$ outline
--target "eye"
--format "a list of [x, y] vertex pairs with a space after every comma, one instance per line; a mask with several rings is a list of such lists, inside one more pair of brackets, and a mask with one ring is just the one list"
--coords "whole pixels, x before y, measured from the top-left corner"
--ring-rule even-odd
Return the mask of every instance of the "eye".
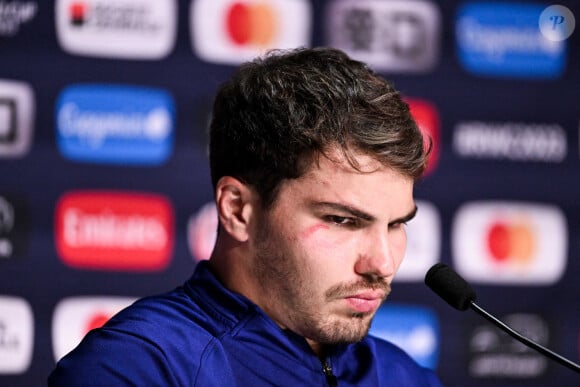
[[357, 220], [354, 218], [335, 215], [328, 215], [323, 218], [328, 222], [341, 226], [349, 226], [353, 227], [357, 225]]
[[407, 224], [407, 222], [396, 222], [389, 224], [389, 229], [393, 229], [393, 230], [405, 228]]

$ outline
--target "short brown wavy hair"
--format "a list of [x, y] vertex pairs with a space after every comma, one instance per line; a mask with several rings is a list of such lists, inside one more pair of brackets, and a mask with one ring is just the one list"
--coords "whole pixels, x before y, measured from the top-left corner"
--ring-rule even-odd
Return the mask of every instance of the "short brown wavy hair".
[[300, 177], [315, 158], [336, 145], [341, 149], [353, 167], [357, 168], [352, 150], [370, 155], [382, 163], [416, 180], [421, 176], [426, 166], [427, 156], [422, 136], [410, 114], [408, 106], [391, 84], [371, 70], [363, 63], [350, 58], [340, 50], [329, 48], [302, 48], [287, 51], [277, 50], [244, 65], [219, 89], [214, 103], [210, 131], [210, 165], [213, 185], [223, 176], [233, 176], [253, 186], [260, 195], [264, 205], [269, 206], [274, 200], [281, 181]]

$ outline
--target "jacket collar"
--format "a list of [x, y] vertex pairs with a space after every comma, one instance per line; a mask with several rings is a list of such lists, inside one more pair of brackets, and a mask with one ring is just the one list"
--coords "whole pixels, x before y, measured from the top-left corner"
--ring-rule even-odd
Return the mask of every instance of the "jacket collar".
[[[320, 370], [321, 362], [303, 337], [289, 330], [283, 330], [267, 315], [258, 306], [241, 294], [231, 291], [224, 286], [213, 273], [207, 261], [201, 261], [197, 265], [193, 274], [186, 284], [185, 288], [187, 293], [196, 300], [198, 305], [217, 323], [221, 324], [223, 329], [228, 331], [232, 338], [251, 342], [256, 345], [270, 347], [275, 346], [278, 352], [282, 351], [310, 368]], [[329, 356], [334, 358], [348, 349], [349, 345], [339, 345], [329, 351]]]

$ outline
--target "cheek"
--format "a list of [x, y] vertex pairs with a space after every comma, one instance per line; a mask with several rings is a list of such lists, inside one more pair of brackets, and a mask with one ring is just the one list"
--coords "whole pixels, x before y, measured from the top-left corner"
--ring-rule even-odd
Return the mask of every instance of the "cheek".
[[304, 230], [299, 234], [300, 239], [305, 240], [307, 240], [319, 231], [324, 230], [328, 230], [329, 226], [325, 224], [316, 224], [312, 226], [311, 226]]
[[322, 223], [317, 223], [301, 231], [298, 235], [299, 243], [305, 248], [307, 253], [311, 255], [316, 255], [324, 251], [335, 249], [338, 241], [335, 235], [332, 235], [329, 225]]
[[335, 228], [325, 223], [317, 223], [302, 230], [298, 235], [299, 242], [305, 250], [307, 254], [320, 260], [324, 260], [329, 259], [338, 262], [343, 255], [352, 255], [354, 249], [356, 244], [356, 239], [352, 238], [352, 234]]

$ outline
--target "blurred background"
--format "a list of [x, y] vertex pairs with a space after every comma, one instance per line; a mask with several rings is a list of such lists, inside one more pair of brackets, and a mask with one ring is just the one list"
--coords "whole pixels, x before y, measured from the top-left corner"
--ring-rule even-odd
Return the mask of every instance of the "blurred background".
[[409, 248], [390, 299], [378, 313], [371, 332], [399, 344], [423, 365], [435, 369], [446, 386], [578, 386], [578, 375], [515, 342], [473, 313], [454, 311], [422, 284], [425, 272], [437, 261], [450, 265], [475, 286], [479, 304], [531, 338], [576, 362], [580, 361], [580, 144], [580, 43], [575, 19], [580, 13], [580, 1], [541, 2], [535, 1], [258, 0], [0, 0], [0, 386], [42, 385], [58, 359], [73, 348], [88, 330], [100, 326], [114, 313], [141, 296], [167, 291], [187, 280], [199, 260], [208, 258], [215, 236], [216, 223], [207, 159], [207, 127], [214, 92], [240, 64], [271, 48], [330, 45], [344, 50], [393, 82], [407, 100], [422, 131], [433, 139], [433, 150], [426, 176], [415, 188], [419, 214], [408, 226]]

